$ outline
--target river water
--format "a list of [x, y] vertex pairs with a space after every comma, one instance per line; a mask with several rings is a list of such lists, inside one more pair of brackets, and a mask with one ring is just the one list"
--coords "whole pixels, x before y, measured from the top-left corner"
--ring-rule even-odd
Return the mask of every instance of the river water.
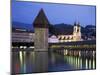
[[11, 70], [13, 74], [20, 74], [31, 73], [50, 72], [54, 72], [65, 71], [80, 70], [87, 70], [96, 69], [96, 59], [94, 58], [84, 58], [77, 56], [63, 55], [53, 52], [42, 52], [26, 51], [15, 51], [17, 52], [12, 52], [12, 63], [11, 67], [12, 65], [12, 70]]

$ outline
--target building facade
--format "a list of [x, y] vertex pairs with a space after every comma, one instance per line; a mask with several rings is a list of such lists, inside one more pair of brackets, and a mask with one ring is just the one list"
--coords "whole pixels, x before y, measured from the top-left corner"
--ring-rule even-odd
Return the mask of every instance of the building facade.
[[12, 42], [34, 42], [34, 33], [32, 32], [30, 32], [24, 29], [14, 29], [12, 32]]
[[81, 35], [81, 29], [80, 24], [75, 22], [74, 25], [72, 34], [60, 35], [58, 35], [59, 42], [66, 42], [77, 41], [81, 41], [82, 40]]
[[[72, 34], [66, 34], [66, 35], [57, 35], [57, 36], [53, 35], [52, 36], [48, 36], [48, 34], [46, 34], [46, 37], [48, 37], [48, 43], [59, 43], [59, 42], [72, 42], [72, 41], [82, 41], [82, 37], [81, 37], [81, 28], [79, 23], [74, 23], [73, 30]], [[35, 39], [35, 35], [36, 35], [36, 33], [30, 31], [28, 31], [24, 29], [15, 29], [12, 31], [12, 42], [34, 42], [34, 38], [35, 40], [37, 39]], [[41, 33], [43, 29], [40, 28], [40, 30], [39, 31], [41, 31], [41, 32], [39, 32], [39, 36], [41, 38], [43, 37], [43, 34]], [[47, 33], [48, 30], [45, 29]], [[39, 29], [39, 28], [38, 28]], [[38, 32], [38, 31], [37, 32]]]
[[49, 36], [48, 41], [50, 43], [58, 43], [59, 42], [59, 38], [58, 40], [57, 36], [53, 35], [51, 36]]

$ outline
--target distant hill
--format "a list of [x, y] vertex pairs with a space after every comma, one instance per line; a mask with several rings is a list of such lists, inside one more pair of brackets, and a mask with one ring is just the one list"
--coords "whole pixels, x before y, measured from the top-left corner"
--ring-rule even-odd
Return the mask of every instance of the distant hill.
[[[54, 29], [53, 30], [55, 30], [55, 34], [65, 34], [66, 35], [74, 33], [73, 32], [73, 25], [69, 24], [68, 24], [60, 23], [62, 24], [57, 24], [50, 26]], [[81, 26], [81, 32], [83, 33], [87, 30], [85, 28]], [[53, 29], [49, 29], [51, 30]]]
[[88, 25], [84, 28], [87, 30], [86, 34], [87, 32], [87, 36], [95, 36], [96, 38], [96, 26], [90, 25]]
[[28, 24], [19, 22], [12, 22], [12, 27], [15, 28], [20, 28], [33, 31], [33, 27], [32, 24]]
[[[73, 26], [74, 25], [61, 23], [59, 24], [51, 25], [53, 24], [49, 25], [49, 33], [52, 34], [58, 35], [61, 34], [66, 35], [74, 33], [73, 32]], [[82, 27], [81, 25], [81, 29], [82, 35], [89, 36], [94, 35], [92, 36], [96, 36], [96, 26], [92, 25], [87, 25], [86, 27]], [[17, 22], [12, 22], [12, 27], [15, 28], [22, 28], [23, 30], [23, 28], [28, 30], [29, 31], [34, 31], [34, 26], [33, 28], [32, 24], [28, 24]]]
[[[62, 34], [66, 35], [74, 33], [73, 32], [73, 25], [61, 23], [62, 24], [59, 24], [51, 25], [49, 29], [51, 33], [56, 34], [57, 35]], [[85, 26], [87, 27], [82, 27], [81, 25], [81, 32], [83, 36], [97, 36], [95, 35], [96, 33], [96, 26], [90, 25]]]
[[92, 28], [90, 29], [95, 28], [97, 27], [93, 25], [88, 25], [84, 28]]
[[69, 24], [68, 24], [60, 23], [62, 24], [58, 24], [54, 25], [54, 26], [56, 33], [57, 34], [61, 34], [68, 35], [69, 33], [69, 35], [73, 33], [73, 26]]

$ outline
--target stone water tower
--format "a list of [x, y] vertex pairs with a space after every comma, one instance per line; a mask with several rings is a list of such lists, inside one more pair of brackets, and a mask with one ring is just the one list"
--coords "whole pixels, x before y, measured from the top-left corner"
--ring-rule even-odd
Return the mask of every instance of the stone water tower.
[[35, 35], [34, 44], [35, 49], [34, 47], [35, 55], [35, 72], [47, 72], [48, 70], [48, 30], [49, 22], [43, 10], [44, 9], [41, 9], [35, 19], [33, 23]]

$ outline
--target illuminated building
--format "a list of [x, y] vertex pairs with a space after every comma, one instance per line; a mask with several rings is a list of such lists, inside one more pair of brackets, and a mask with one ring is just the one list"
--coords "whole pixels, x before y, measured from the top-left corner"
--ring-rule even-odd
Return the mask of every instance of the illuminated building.
[[13, 29], [12, 34], [12, 42], [34, 42], [34, 33], [32, 31], [28, 31], [25, 29], [21, 29], [17, 28], [19, 29], [15, 28], [17, 29]]
[[58, 35], [59, 42], [66, 42], [77, 41], [81, 41], [82, 40], [81, 35], [81, 28], [79, 22], [78, 25], [75, 21], [72, 34], [69, 33], [65, 35]]

